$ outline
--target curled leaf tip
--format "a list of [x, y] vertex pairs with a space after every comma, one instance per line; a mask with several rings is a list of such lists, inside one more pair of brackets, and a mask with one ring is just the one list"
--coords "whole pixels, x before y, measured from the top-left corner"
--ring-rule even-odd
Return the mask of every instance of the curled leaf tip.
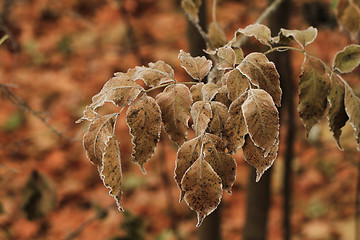
[[198, 221], [196, 227], [200, 227], [203, 222], [203, 221], [205, 218], [207, 216], [198, 212], [197, 215]]
[[264, 172], [257, 172], [256, 181], [257, 182], [259, 182]]

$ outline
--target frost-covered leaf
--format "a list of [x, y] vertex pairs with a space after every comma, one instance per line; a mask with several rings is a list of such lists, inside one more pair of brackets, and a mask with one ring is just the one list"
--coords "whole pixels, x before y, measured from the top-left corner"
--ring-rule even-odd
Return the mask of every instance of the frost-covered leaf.
[[237, 47], [232, 47], [235, 53], [235, 64], [240, 64], [244, 58], [244, 54], [241, 48]]
[[173, 84], [165, 88], [163, 92], [157, 95], [156, 100], [160, 107], [162, 114], [162, 118], [164, 125], [166, 131], [172, 140], [177, 143], [178, 146], [180, 146], [186, 141], [186, 137], [188, 129], [188, 121], [190, 118], [190, 112], [192, 101], [191, 93], [187, 87], [183, 84]]
[[122, 107], [126, 106], [131, 103], [134, 99], [136, 99], [140, 92], [144, 90], [141, 86], [139, 86], [136, 82], [132, 80], [129, 73], [118, 73], [117, 76], [112, 78], [105, 83], [101, 91], [92, 98], [92, 104], [89, 106], [94, 109], [95, 109], [101, 106], [106, 102], [111, 102], [117, 106]]
[[171, 66], [162, 61], [158, 61], [155, 63], [149, 63], [149, 67], [135, 67], [135, 70], [132, 76], [133, 80], [139, 79], [143, 80], [146, 85], [152, 87], [157, 86], [163, 83], [174, 81], [174, 71]]
[[257, 23], [256, 24], [248, 25], [246, 28], [237, 30], [237, 33], [239, 33], [243, 34], [248, 37], [254, 37], [263, 44], [271, 46], [270, 44], [271, 38], [271, 33], [270, 29], [267, 26]]
[[192, 20], [196, 22], [199, 22], [198, 13], [199, 15], [199, 9], [202, 3], [202, 1], [200, 0], [182, 0], [181, 3], [181, 5], [182, 7]]
[[288, 38], [292, 37], [298, 43], [303, 47], [305, 48], [305, 46], [311, 43], [316, 39], [317, 35], [318, 32], [316, 28], [312, 27], [307, 28], [309, 29], [303, 30], [293, 30], [281, 29], [279, 33]]
[[84, 109], [83, 116], [81, 118], [76, 121], [76, 123], [80, 123], [84, 120], [93, 121], [98, 117], [98, 113], [92, 108], [90, 106], [86, 106], [85, 111]]
[[251, 165], [256, 168], [257, 174], [256, 178], [256, 182], [258, 182], [265, 171], [272, 166], [273, 163], [277, 156], [278, 149], [279, 145], [279, 139], [276, 139], [276, 140], [273, 146], [271, 146], [269, 154], [265, 157], [264, 156], [264, 150], [256, 146], [248, 135], [246, 135], [245, 139], [245, 143], [243, 147], [243, 151], [244, 159]]
[[105, 186], [110, 189], [109, 194], [114, 197], [115, 200], [120, 211], [124, 211], [121, 205], [122, 191], [122, 172], [121, 167], [120, 152], [119, 148], [118, 143], [114, 134], [113, 134], [108, 142], [103, 155], [102, 164], [101, 169], [99, 166], [99, 172], [102, 180]]
[[205, 84], [202, 82], [201, 82], [194, 85], [190, 88], [190, 91], [192, 96], [193, 102], [195, 102], [203, 100], [202, 89]]
[[241, 108], [246, 99], [247, 99], [248, 95], [249, 94], [245, 93], [243, 95], [239, 97], [231, 103], [229, 110], [229, 117], [226, 123], [224, 131], [224, 137], [227, 141], [227, 147], [229, 151], [229, 152], [233, 154], [237, 152], [237, 149], [242, 147], [244, 143], [245, 136], [248, 132]]
[[181, 186], [181, 182], [183, 177], [185, 173], [188, 169], [200, 156], [201, 147], [202, 143], [202, 139], [201, 136], [199, 136], [186, 142], [179, 148], [175, 165], [175, 176], [174, 176], [177, 184], [180, 189], [181, 193], [180, 194], [179, 202], [181, 202], [183, 198], [185, 193]]
[[358, 34], [359, 34], [360, 30], [360, 6], [355, 3], [353, 2], [355, 1], [348, 1], [348, 3], [339, 3], [338, 8], [338, 15], [337, 13], [338, 22], [350, 33], [352, 38], [355, 39]]
[[211, 101], [210, 104], [211, 104], [212, 116], [210, 123], [208, 125], [209, 132], [219, 136], [223, 131], [227, 120], [229, 116], [228, 109], [223, 103], [215, 101]]
[[109, 140], [113, 133], [114, 123], [117, 116], [116, 114], [110, 114], [108, 115], [102, 116], [93, 121], [89, 126], [88, 131], [84, 135], [83, 140], [83, 144], [85, 151], [86, 149], [87, 156], [92, 163], [100, 167], [102, 163], [102, 157], [106, 146]]
[[180, 50], [178, 57], [180, 60], [180, 64], [192, 78], [201, 81], [209, 72], [212, 66], [212, 64], [211, 60], [207, 60], [205, 56], [199, 57], [193, 57], [188, 53], [187, 53], [182, 50]]
[[219, 25], [217, 22], [211, 22], [209, 26], [209, 29], [208, 34], [209, 40], [213, 48], [219, 48], [223, 46], [227, 43], [227, 40], [226, 35], [224, 31]]
[[328, 96], [329, 106], [330, 104], [328, 115], [327, 117], [330, 130], [333, 132], [333, 135], [335, 139], [340, 150], [343, 150], [340, 143], [339, 139], [342, 132], [341, 129], [346, 123], [348, 119], [348, 117], [345, 111], [344, 99], [345, 91], [343, 84], [339, 82], [335, 75], [332, 75], [331, 80], [331, 84]]
[[225, 85], [223, 86], [218, 89], [218, 93], [215, 97], [214, 101], [217, 101], [222, 103], [226, 106], [229, 107], [231, 103], [231, 102], [228, 97], [228, 87]]
[[182, 180], [182, 188], [185, 192], [184, 198], [189, 207], [197, 212], [198, 222], [197, 227], [201, 225], [205, 217], [215, 210], [219, 204], [222, 196], [222, 186], [220, 177], [216, 173], [212, 168], [208, 162], [203, 158], [203, 154], [202, 153], [198, 159], [195, 162], [186, 172]]
[[248, 88], [249, 86], [249, 82], [248, 84], [249, 79], [244, 75], [236, 68], [228, 72], [223, 76], [223, 82], [224, 80], [228, 88], [228, 98], [232, 101], [233, 101], [243, 94]]
[[156, 102], [153, 98], [145, 95], [143, 95], [139, 100], [132, 103], [129, 107], [127, 111], [126, 118], [127, 123], [130, 129], [130, 133], [132, 137], [133, 148], [132, 155], [132, 161], [136, 162], [139, 166], [144, 175], [147, 171], [143, 168], [143, 164], [147, 162], [153, 155], [155, 151], [158, 142], [160, 138], [161, 126], [161, 113], [160, 108]]
[[345, 85], [345, 106], [346, 112], [349, 117], [349, 121], [354, 131], [354, 135], [356, 139], [357, 146], [357, 150], [360, 151], [360, 97], [356, 96], [352, 89], [347, 85]]
[[210, 103], [205, 101], [198, 101], [193, 104], [191, 108], [191, 114], [193, 121], [193, 125], [192, 127], [195, 131], [196, 136], [198, 136], [204, 133], [207, 128], [211, 118], [212, 118], [212, 113]]
[[302, 71], [300, 76], [299, 87], [299, 104], [298, 108], [300, 119], [301, 117], [308, 134], [311, 129], [320, 119], [324, 115], [327, 105], [327, 96], [330, 86], [330, 81], [328, 75], [326, 74], [324, 65], [318, 60], [306, 57], [302, 66]]
[[218, 88], [216, 84], [214, 83], [208, 83], [203, 86], [202, 91], [203, 100], [206, 101], [211, 101], [215, 96], [218, 92]]
[[231, 194], [231, 189], [233, 184], [235, 180], [236, 172], [236, 163], [233, 157], [229, 154], [225, 154], [225, 145], [223, 139], [215, 135], [211, 134], [206, 134], [205, 137], [203, 149], [204, 149], [204, 159], [209, 163], [212, 168], [222, 180], [222, 188], [230, 194]]
[[353, 71], [360, 63], [360, 45], [350, 45], [346, 47], [341, 51], [337, 53], [334, 59], [333, 66], [333, 68], [337, 69], [341, 72], [343, 73], [347, 73]]
[[280, 87], [280, 77], [275, 67], [274, 63], [269, 61], [265, 55], [261, 53], [254, 52], [246, 56], [238, 67], [241, 72], [242, 73], [249, 78], [252, 83], [257, 86], [269, 93], [277, 106], [281, 106], [281, 99], [282, 91]]
[[265, 150], [265, 157], [267, 156], [278, 137], [279, 133], [279, 114], [277, 109], [270, 95], [265, 91], [261, 89], [250, 89], [248, 92], [248, 97], [242, 106], [243, 114], [245, 121], [249, 134], [255, 145]]
[[222, 47], [217, 50], [217, 54], [219, 62], [218, 63], [217, 68], [220, 70], [232, 69], [233, 68], [235, 64], [236, 54], [234, 50], [230, 47], [224, 46], [226, 47]]

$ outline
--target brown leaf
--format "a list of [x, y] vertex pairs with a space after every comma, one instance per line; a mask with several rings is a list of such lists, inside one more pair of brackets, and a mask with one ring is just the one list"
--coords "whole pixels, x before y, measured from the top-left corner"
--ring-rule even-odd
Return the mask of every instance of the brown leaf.
[[199, 22], [198, 13], [199, 13], [199, 9], [202, 3], [202, 1], [200, 0], [182, 0], [181, 3], [181, 5], [182, 7], [192, 20], [196, 22]]
[[211, 134], [206, 134], [203, 148], [204, 150], [204, 159], [209, 163], [212, 168], [222, 180], [222, 188], [230, 194], [231, 194], [231, 189], [236, 177], [236, 163], [233, 157], [229, 154], [225, 154], [225, 144], [221, 138], [215, 135]]
[[250, 79], [251, 83], [259, 87], [269, 93], [277, 106], [281, 106], [281, 99], [282, 91], [280, 87], [280, 77], [275, 67], [274, 63], [269, 61], [265, 55], [261, 53], [254, 52], [246, 56], [238, 67], [242, 74], [246, 75]]
[[222, 191], [221, 180], [214, 170], [212, 168], [208, 162], [203, 158], [203, 153], [192, 166], [188, 169], [183, 177], [181, 185], [185, 193], [184, 198], [189, 207], [197, 212], [198, 221], [197, 226], [198, 228], [203, 221], [205, 217], [215, 210], [219, 204], [222, 196]]
[[83, 116], [74, 123], [80, 123], [84, 120], [87, 120], [92, 122], [93, 121], [98, 117], [98, 113], [92, 108], [90, 106], [86, 106], [86, 107], [83, 113]]
[[298, 109], [300, 118], [303, 122], [308, 134], [311, 129], [321, 118], [324, 114], [327, 106], [327, 95], [330, 87], [330, 83], [329, 76], [326, 74], [324, 65], [320, 61], [310, 58], [306, 57], [303, 64], [299, 84], [299, 104]]
[[357, 150], [360, 151], [360, 98], [357, 96], [355, 94], [351, 88], [351, 87], [346, 84], [345, 87], [345, 106], [346, 112], [349, 117], [349, 121], [354, 131], [354, 135], [356, 139], [357, 146]]
[[241, 96], [231, 103], [229, 110], [229, 117], [226, 123], [224, 131], [224, 137], [227, 141], [227, 147], [228, 149], [231, 154], [235, 154], [237, 151], [237, 149], [242, 147], [244, 143], [245, 139], [245, 136], [248, 132], [246, 124], [243, 115], [242, 110], [242, 106], [248, 96], [247, 92]]
[[83, 144], [85, 151], [86, 149], [87, 156], [92, 163], [100, 167], [102, 163], [102, 157], [107, 144], [109, 140], [112, 135], [115, 121], [117, 114], [110, 114], [108, 115], [102, 116], [93, 121], [89, 126], [88, 131], [84, 135], [83, 140]]
[[193, 102], [195, 102], [203, 100], [202, 89], [205, 84], [202, 82], [201, 82], [194, 85], [190, 88], [190, 91], [192, 96]]
[[135, 67], [135, 70], [131, 78], [135, 80], [139, 79], [143, 80], [146, 85], [152, 87], [157, 86], [163, 83], [174, 81], [174, 71], [171, 66], [162, 61], [158, 61], [155, 63], [149, 63], [149, 67]]
[[272, 166], [273, 163], [277, 156], [278, 149], [279, 145], [279, 141], [277, 138], [273, 146], [271, 146], [269, 154], [265, 157], [264, 156], [264, 150], [256, 146], [248, 135], [246, 135], [245, 139], [245, 143], [243, 147], [243, 151], [244, 159], [251, 165], [256, 168], [257, 174], [256, 178], [256, 182], [258, 182], [265, 171]]
[[343, 73], [348, 73], [354, 70], [360, 63], [360, 45], [350, 45], [343, 48], [345, 49], [337, 53], [334, 59], [333, 66], [336, 69]]
[[177, 184], [180, 189], [181, 193], [180, 194], [179, 202], [181, 202], [184, 196], [185, 192], [186, 191], [182, 190], [181, 183], [183, 177], [185, 173], [191, 166], [200, 156], [201, 147], [202, 143], [202, 138], [203, 137], [199, 136], [186, 142], [180, 147], [177, 154], [177, 158], [175, 164], [175, 176], [174, 176]]
[[143, 167], [143, 164], [147, 162], [153, 155], [155, 151], [158, 142], [160, 138], [161, 126], [161, 113], [160, 108], [156, 102], [153, 98], [145, 95], [143, 95], [140, 100], [133, 102], [129, 107], [127, 111], [126, 118], [127, 123], [130, 129], [130, 133], [132, 137], [133, 148], [132, 155], [132, 161], [136, 162], [139, 166], [142, 172], [146, 175], [146, 171]]
[[192, 127], [195, 131], [196, 136], [198, 136], [204, 133], [207, 128], [211, 118], [212, 118], [212, 114], [211, 107], [209, 102], [202, 101], [198, 101], [193, 104], [191, 108], [191, 114], [193, 121], [193, 125]]
[[236, 68], [226, 73], [223, 77], [223, 81], [225, 81], [228, 88], [228, 98], [232, 101], [233, 101], [243, 94], [248, 88], [249, 86], [249, 82], [248, 84], [249, 79], [244, 75]]
[[207, 58], [203, 56], [201, 57], [193, 57], [188, 53], [187, 53], [182, 50], [180, 50], [178, 57], [180, 60], [180, 64], [192, 78], [201, 81], [209, 72], [212, 66], [212, 62], [211, 61], [206, 59]]
[[217, 22], [211, 22], [209, 26], [209, 29], [208, 34], [209, 40], [213, 48], [219, 48], [223, 46], [227, 43], [227, 40], [226, 35], [224, 31], [219, 25]]
[[218, 92], [218, 86], [214, 83], [207, 83], [203, 86], [202, 90], [202, 94], [204, 102], [205, 101], [211, 101], [215, 96]]
[[226, 106], [229, 107], [231, 103], [231, 102], [228, 97], [228, 89], [226, 85], [223, 86], [218, 89], [218, 93], [215, 98], [214, 101], [217, 101], [222, 103]]
[[140, 92], [145, 90], [130, 78], [129, 73], [118, 73], [117, 76], [112, 78], [105, 83], [101, 91], [92, 98], [92, 104], [89, 106], [94, 109], [95, 109], [101, 106], [106, 102], [111, 102], [117, 106], [123, 107], [128, 105], [135, 99], [136, 99]]
[[293, 37], [297, 43], [298, 42], [304, 49], [305, 47], [305, 46], [311, 43], [316, 39], [317, 35], [318, 32], [316, 28], [312, 27], [307, 28], [309, 29], [303, 30], [293, 30], [281, 29], [279, 34], [280, 34], [288, 38]]
[[348, 117], [345, 111], [344, 99], [345, 91], [343, 84], [341, 84], [334, 74], [333, 76], [332, 74], [331, 83], [331, 84], [328, 96], [329, 105], [330, 105], [328, 114], [327, 118], [330, 129], [333, 133], [333, 135], [335, 139], [340, 150], [344, 150], [340, 144], [340, 136], [342, 132], [341, 129], [346, 123], [348, 119]]
[[183, 84], [173, 84], [165, 88], [163, 92], [157, 95], [156, 100], [160, 107], [162, 114], [162, 118], [164, 125], [166, 131], [171, 139], [180, 146], [186, 141], [186, 137], [188, 129], [188, 121], [190, 118], [190, 112], [192, 101], [191, 93], [187, 87]]
[[217, 69], [222, 70], [231, 69], [233, 68], [235, 64], [236, 54], [234, 50], [230, 47], [225, 46], [218, 49], [217, 48], [217, 52], [218, 62]]
[[237, 30], [237, 33], [239, 33], [243, 34], [248, 37], [254, 37], [263, 44], [270, 46], [271, 37], [271, 33], [270, 29], [267, 26], [257, 23], [256, 24], [248, 25], [246, 28]]
[[244, 54], [241, 48], [236, 47], [232, 47], [235, 53], [235, 64], [240, 64], [244, 58]]
[[255, 145], [265, 150], [265, 158], [270, 151], [272, 146], [273, 146], [279, 135], [279, 114], [277, 109], [270, 95], [265, 91], [261, 89], [250, 89], [248, 92], [248, 97], [242, 106], [242, 110], [244, 118], [249, 134]]
[[220, 135], [223, 131], [227, 120], [229, 116], [228, 109], [223, 103], [215, 101], [211, 101], [210, 103], [212, 112], [212, 117], [210, 122], [208, 125], [209, 132], [215, 135], [220, 136]]
[[115, 135], [112, 135], [108, 142], [103, 155], [101, 169], [99, 166], [99, 172], [102, 180], [105, 186], [110, 189], [109, 194], [114, 197], [115, 200], [120, 211], [124, 211], [121, 205], [122, 191], [122, 172], [121, 167], [120, 152], [118, 144]]
[[353, 1], [349, 2], [349, 4], [342, 11], [342, 15], [338, 15], [338, 21], [351, 35], [352, 39], [355, 39], [358, 34], [359, 34], [360, 30], [360, 6], [356, 5]]

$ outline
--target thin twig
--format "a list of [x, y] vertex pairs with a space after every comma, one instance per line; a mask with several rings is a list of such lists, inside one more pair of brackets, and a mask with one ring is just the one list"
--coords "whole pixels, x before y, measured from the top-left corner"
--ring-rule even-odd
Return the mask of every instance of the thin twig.
[[199, 23], [200, 22], [196, 22], [189, 14], [185, 12], [185, 14], [187, 18], [195, 27], [198, 31], [205, 42], [210, 46], [211, 46], [211, 45], [208, 35], [202, 28]]

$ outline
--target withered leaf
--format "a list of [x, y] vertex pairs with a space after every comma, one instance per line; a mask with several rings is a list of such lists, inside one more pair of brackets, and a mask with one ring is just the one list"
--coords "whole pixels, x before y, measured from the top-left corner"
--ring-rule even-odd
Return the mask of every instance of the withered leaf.
[[182, 7], [189, 16], [194, 22], [199, 22], [198, 13], [199, 13], [199, 9], [202, 3], [202, 1], [200, 0], [182, 0], [181, 3], [181, 5]]
[[241, 48], [237, 47], [232, 47], [235, 53], [235, 64], [237, 64], [237, 65], [241, 63], [244, 58], [244, 54]]
[[343, 11], [341, 16], [338, 13], [338, 21], [350, 34], [353, 40], [358, 35], [360, 31], [360, 6], [356, 5], [353, 1], [349, 1], [349, 3]]
[[280, 77], [275, 67], [274, 63], [269, 61], [265, 55], [261, 53], [254, 52], [246, 56], [241, 63], [237, 68], [246, 76], [250, 79], [251, 83], [259, 87], [269, 93], [272, 98], [277, 106], [281, 106], [281, 99], [282, 91], [280, 87]]
[[139, 79], [143, 80], [146, 85], [152, 87], [157, 86], [163, 83], [174, 81], [174, 71], [171, 66], [160, 60], [155, 63], [149, 63], [149, 67], [135, 67], [135, 70], [132, 76], [133, 80]]
[[281, 34], [286, 37], [289, 38], [291, 37], [295, 39], [296, 42], [300, 44], [304, 49], [305, 47], [305, 46], [311, 43], [316, 39], [317, 35], [318, 32], [316, 28], [312, 27], [307, 28], [309, 29], [303, 30], [294, 30], [280, 29], [280, 33], [278, 34]]
[[276, 140], [273, 146], [271, 146], [269, 154], [265, 157], [264, 156], [264, 150], [256, 146], [248, 135], [246, 135], [245, 139], [245, 143], [243, 147], [243, 151], [244, 159], [251, 165], [256, 168], [257, 174], [256, 178], [256, 182], [258, 182], [265, 171], [272, 166], [273, 163], [277, 156], [278, 149], [279, 145], [279, 139], [276, 139]]
[[114, 134], [113, 134], [108, 142], [104, 152], [102, 161], [102, 165], [99, 169], [100, 176], [105, 186], [110, 189], [109, 194], [114, 197], [115, 200], [120, 211], [124, 211], [121, 205], [122, 191], [122, 172], [121, 167], [120, 152], [119, 148], [118, 143]]
[[327, 95], [330, 87], [330, 83], [329, 76], [326, 74], [324, 65], [318, 60], [306, 57], [302, 66], [302, 71], [300, 76], [299, 87], [299, 104], [298, 109], [300, 118], [303, 122], [308, 134], [311, 129], [321, 118], [324, 114], [327, 106]]
[[205, 84], [202, 82], [201, 82], [194, 85], [190, 88], [190, 91], [192, 96], [193, 102], [199, 101], [203, 100], [202, 89]]
[[92, 98], [92, 104], [89, 106], [94, 109], [95, 109], [101, 106], [106, 102], [111, 102], [117, 106], [123, 107], [128, 105], [135, 99], [136, 99], [140, 92], [145, 90], [129, 77], [130, 73], [118, 73], [117, 76], [112, 78], [105, 83], [101, 91]]
[[80, 123], [84, 120], [87, 120], [92, 122], [93, 121], [98, 117], [98, 113], [92, 108], [90, 106], [86, 106], [85, 110], [83, 112], [83, 116], [74, 123]]
[[210, 103], [205, 101], [198, 101], [193, 104], [191, 108], [191, 114], [193, 121], [193, 125], [192, 127], [195, 131], [196, 136], [198, 136], [204, 133], [207, 128], [211, 118], [212, 118], [212, 113]]
[[216, 95], [214, 100], [222, 103], [226, 106], [229, 107], [231, 103], [231, 102], [228, 97], [228, 87], [225, 85], [224, 85], [218, 89], [218, 94]]
[[250, 25], [243, 29], [238, 29], [237, 32], [243, 34], [248, 37], [254, 37], [263, 44], [271, 46], [270, 44], [271, 38], [271, 33], [270, 29], [266, 26], [258, 23]]
[[192, 78], [201, 81], [209, 72], [212, 66], [212, 64], [211, 60], [207, 60], [205, 56], [199, 57], [193, 57], [188, 53], [187, 53], [182, 50], [180, 50], [178, 57], [180, 60], [180, 64]]
[[212, 117], [209, 124], [208, 125], [209, 132], [216, 135], [220, 136], [220, 135], [223, 131], [227, 120], [229, 116], [228, 109], [223, 103], [215, 101], [211, 101], [210, 103], [212, 112]]
[[112, 135], [115, 121], [117, 114], [110, 114], [108, 115], [102, 116], [93, 121], [89, 126], [88, 131], [84, 134], [83, 141], [83, 145], [86, 152], [87, 156], [92, 163], [100, 167], [102, 163], [102, 157], [107, 144], [109, 140]]
[[203, 149], [204, 149], [204, 159], [209, 163], [212, 168], [222, 180], [222, 188], [230, 194], [231, 194], [231, 189], [233, 184], [235, 180], [236, 172], [236, 163], [233, 157], [229, 154], [225, 154], [225, 144], [221, 138], [215, 135], [206, 133], [205, 137]]
[[165, 88], [163, 92], [157, 95], [156, 100], [160, 107], [162, 114], [162, 118], [164, 125], [166, 131], [171, 139], [180, 146], [186, 141], [186, 137], [188, 129], [188, 121], [190, 118], [190, 112], [192, 101], [191, 93], [187, 87], [183, 84], [173, 84]]
[[185, 173], [188, 169], [200, 156], [201, 147], [202, 143], [202, 138], [203, 137], [199, 136], [186, 142], [180, 147], [177, 154], [177, 158], [175, 164], [175, 176], [174, 176], [177, 184], [180, 189], [181, 193], [180, 194], [179, 202], [181, 202], [183, 198], [185, 193], [181, 186], [181, 182], [183, 177]]
[[144, 175], [147, 171], [143, 168], [143, 164], [147, 162], [153, 155], [155, 151], [158, 142], [160, 138], [161, 126], [161, 111], [159, 106], [153, 98], [146, 95], [143, 95], [139, 100], [132, 103], [129, 107], [127, 111], [126, 118], [127, 123], [130, 129], [130, 133], [132, 137], [133, 148], [132, 155], [132, 161], [136, 162], [139, 166]]
[[181, 185], [182, 185], [182, 188], [185, 192], [184, 198], [189, 207], [197, 212], [198, 222], [197, 227], [201, 225], [205, 217], [215, 210], [219, 204], [222, 196], [222, 187], [221, 180], [214, 170], [212, 168], [208, 162], [203, 158], [203, 154], [201, 154], [194, 164], [188, 169], [183, 177]]
[[341, 72], [344, 73], [348, 73], [354, 70], [360, 63], [360, 45], [350, 45], [345, 47], [343, 51], [338, 52], [335, 56], [333, 64], [333, 68], [337, 69]]
[[217, 67], [220, 70], [232, 69], [233, 68], [235, 64], [236, 54], [234, 50], [230, 47], [227, 46], [217, 49], [218, 62], [219, 60]]
[[248, 96], [247, 92], [241, 96], [231, 103], [229, 110], [229, 117], [226, 123], [224, 131], [224, 136], [227, 141], [227, 147], [229, 151], [229, 152], [233, 154], [237, 152], [237, 149], [242, 147], [244, 143], [245, 139], [245, 136], [248, 132], [246, 124], [243, 115], [242, 110], [242, 106]]
[[215, 96], [218, 92], [218, 86], [214, 83], [207, 83], [203, 86], [202, 90], [202, 94], [204, 102], [205, 101], [211, 101]]
[[345, 111], [344, 99], [345, 91], [343, 84], [339, 82], [335, 75], [332, 75], [331, 80], [331, 84], [330, 89], [328, 95], [328, 99], [330, 107], [329, 108], [328, 116], [327, 116], [329, 127], [332, 132], [335, 139], [340, 150], [343, 150], [339, 140], [342, 132], [341, 129], [346, 123], [348, 119], [348, 117]]
[[279, 114], [277, 109], [270, 95], [265, 91], [261, 89], [250, 89], [248, 92], [248, 97], [242, 106], [242, 110], [244, 118], [249, 134], [255, 145], [265, 150], [265, 157], [267, 156], [279, 135]]
[[225, 81], [228, 88], [228, 98], [232, 101], [233, 101], [243, 94], [248, 88], [249, 86], [249, 82], [248, 84], [249, 79], [244, 75], [236, 68], [227, 73], [223, 76], [223, 80]]
[[219, 48], [223, 46], [227, 43], [227, 40], [226, 35], [224, 31], [219, 25], [217, 22], [211, 22], [209, 26], [209, 29], [208, 34], [209, 40], [213, 48]]
[[360, 151], [360, 98], [357, 96], [355, 94], [351, 88], [351, 87], [346, 84], [345, 87], [345, 106], [346, 112], [349, 117], [349, 121], [354, 131], [354, 135], [356, 139], [357, 146], [357, 150]]

